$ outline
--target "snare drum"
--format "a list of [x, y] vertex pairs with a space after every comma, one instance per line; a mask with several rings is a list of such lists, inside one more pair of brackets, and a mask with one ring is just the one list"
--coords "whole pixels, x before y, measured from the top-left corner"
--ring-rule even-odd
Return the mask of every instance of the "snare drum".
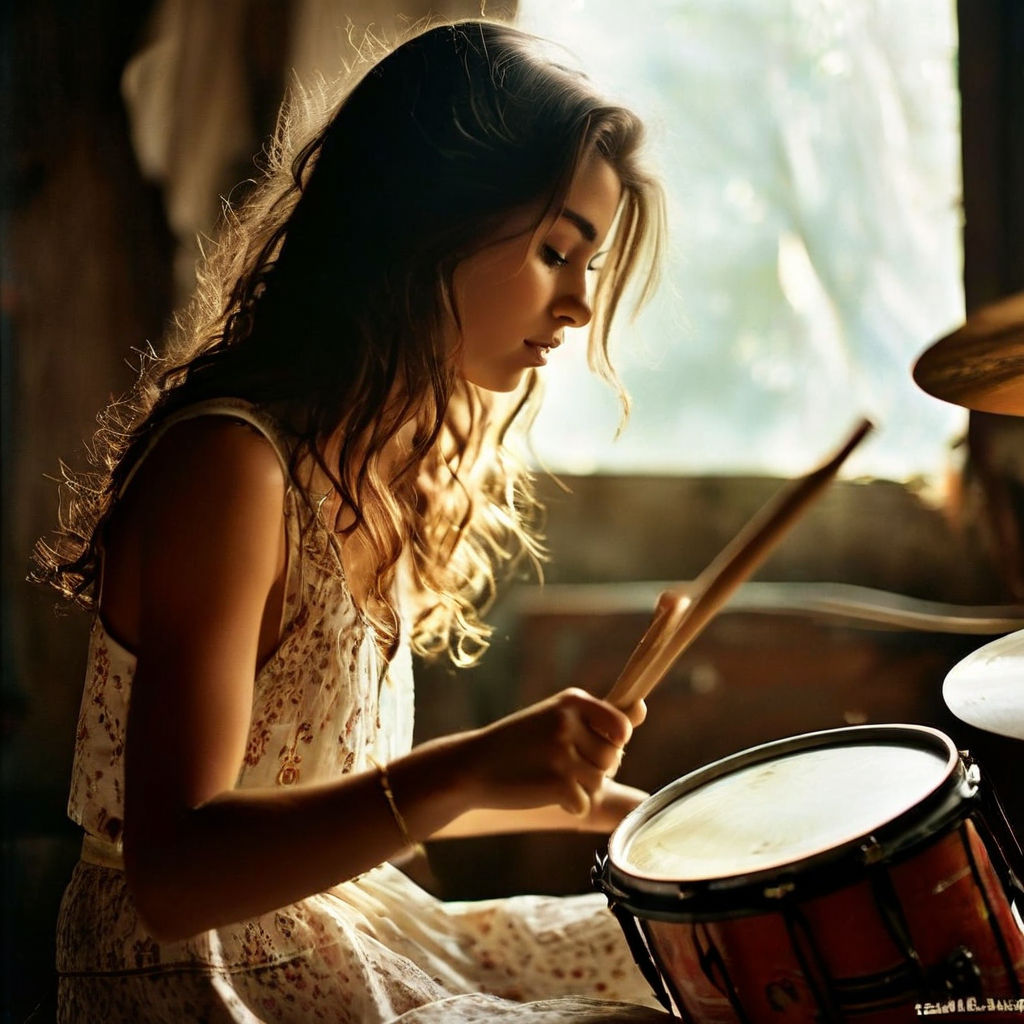
[[653, 795], [626, 817], [610, 838], [607, 858], [599, 859], [594, 880], [616, 912], [640, 966], [665, 1006], [685, 1019], [706, 1024], [842, 1021], [905, 1022], [950, 1006], [968, 1013], [975, 1006], [986, 1023], [1023, 1004], [1024, 937], [1002, 883], [992, 860], [1001, 848], [982, 811], [980, 776], [943, 733], [923, 726], [860, 726], [803, 735], [750, 749], [695, 771]]

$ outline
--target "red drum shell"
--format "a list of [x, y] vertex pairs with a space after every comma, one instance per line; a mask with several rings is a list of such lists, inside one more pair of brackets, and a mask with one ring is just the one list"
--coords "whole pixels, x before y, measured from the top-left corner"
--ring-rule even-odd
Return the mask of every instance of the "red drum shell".
[[[977, 787], [948, 736], [919, 726], [870, 726], [808, 734], [745, 751], [678, 780], [637, 808], [613, 834], [599, 884], [621, 916], [624, 907], [642, 930], [649, 955], [679, 1014], [700, 1024], [811, 1022], [848, 1019], [878, 1024], [917, 1021], [930, 1009], [948, 1009], [948, 999], [960, 998], [964, 1014], [972, 1012], [966, 1000], [974, 997], [978, 1021], [993, 1021], [1023, 993], [1024, 941], [986, 847], [969, 815], [976, 811]], [[796, 862], [741, 876], [669, 881], [662, 877], [645, 878], [623, 867], [629, 846], [660, 811], [714, 781], [746, 767], [824, 747], [882, 742], [930, 750], [946, 762], [939, 783], [906, 812], [881, 823], [873, 832]]]

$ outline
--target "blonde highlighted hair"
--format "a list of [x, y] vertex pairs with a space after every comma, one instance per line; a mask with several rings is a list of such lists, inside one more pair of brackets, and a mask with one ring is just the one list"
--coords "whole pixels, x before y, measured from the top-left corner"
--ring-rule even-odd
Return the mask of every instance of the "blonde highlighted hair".
[[[366, 607], [386, 651], [393, 650], [401, 628], [394, 592], [397, 566], [406, 560], [418, 610], [411, 637], [414, 650], [471, 664], [486, 646], [490, 630], [480, 617], [494, 595], [496, 571], [522, 557], [541, 558], [532, 476], [509, 443], [511, 432], [526, 433], [535, 411], [539, 385], [532, 370], [513, 395], [488, 394], [460, 379], [452, 363], [445, 336], [453, 315], [452, 276], [456, 265], [492, 237], [513, 210], [534, 207], [542, 218], [561, 207], [577, 169], [591, 151], [607, 159], [622, 180], [623, 198], [613, 238], [597, 279], [589, 347], [590, 366], [628, 401], [608, 355], [609, 328], [629, 282], [638, 278], [641, 301], [654, 286], [663, 218], [660, 189], [638, 163], [643, 127], [633, 113], [600, 100], [584, 77], [541, 56], [535, 39], [505, 25], [474, 21], [435, 26], [414, 36], [370, 67], [300, 145], [296, 141], [309, 106], [293, 99], [282, 116], [262, 180], [239, 211], [228, 211], [220, 239], [200, 269], [197, 295], [179, 320], [165, 356], [147, 363], [135, 393], [108, 408], [93, 445], [93, 475], [67, 475], [65, 510], [56, 541], [38, 546], [36, 575], [85, 607], [94, 603], [101, 536], [127, 475], [155, 429], [169, 414], [205, 398], [240, 397], [272, 412], [293, 438], [292, 482], [305, 492], [311, 462], [329, 478], [347, 515], [342, 533], [360, 531], [374, 566]], [[411, 441], [399, 464], [383, 463], [384, 446], [412, 422]]]

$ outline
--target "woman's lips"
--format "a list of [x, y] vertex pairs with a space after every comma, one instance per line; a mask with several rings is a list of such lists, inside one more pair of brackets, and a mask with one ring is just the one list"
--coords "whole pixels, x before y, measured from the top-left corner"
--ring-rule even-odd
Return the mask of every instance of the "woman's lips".
[[556, 347], [555, 343], [532, 341], [526, 338], [525, 343], [531, 355], [535, 365], [546, 365], [549, 353], [552, 348]]

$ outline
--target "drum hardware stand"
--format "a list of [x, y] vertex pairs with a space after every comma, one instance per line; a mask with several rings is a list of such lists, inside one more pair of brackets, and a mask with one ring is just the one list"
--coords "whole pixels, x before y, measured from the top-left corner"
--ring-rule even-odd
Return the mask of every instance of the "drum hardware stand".
[[[619, 900], [623, 895], [602, 879], [607, 859], [598, 853], [595, 857], [595, 863], [591, 870], [591, 882], [594, 887], [604, 892], [610, 909], [619, 923], [634, 961], [652, 990], [654, 997], [669, 1013], [673, 1013], [673, 1005], [644, 934], [636, 918], [620, 904]], [[686, 1017], [681, 1017], [686, 1024], [691, 1024]], [[678, 1012], [683, 1013], [681, 1006]]]

